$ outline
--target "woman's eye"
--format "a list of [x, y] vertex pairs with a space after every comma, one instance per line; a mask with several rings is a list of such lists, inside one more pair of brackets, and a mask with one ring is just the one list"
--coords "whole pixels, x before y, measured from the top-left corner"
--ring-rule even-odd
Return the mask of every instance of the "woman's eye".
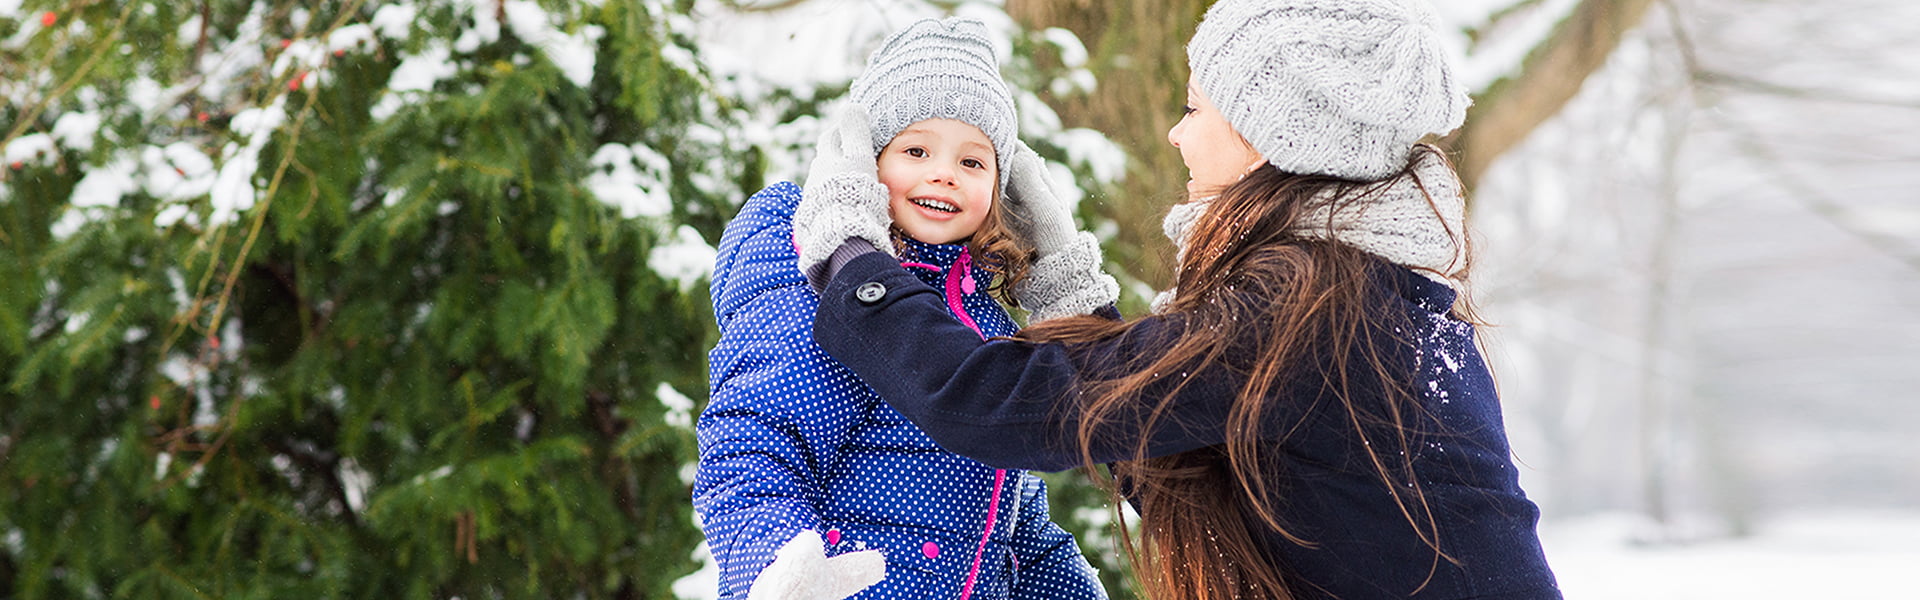
[[1197, 111], [1198, 109], [1191, 105], [1183, 105], [1182, 110], [1183, 115], [1189, 115]]
[[926, 156], [926, 152], [923, 148], [913, 147], [905, 149], [905, 153], [910, 156], [918, 158], [922, 158]]

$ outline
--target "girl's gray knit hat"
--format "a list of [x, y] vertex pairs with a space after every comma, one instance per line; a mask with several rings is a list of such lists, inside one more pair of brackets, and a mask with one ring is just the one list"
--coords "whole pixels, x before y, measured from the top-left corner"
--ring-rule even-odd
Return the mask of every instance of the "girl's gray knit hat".
[[869, 58], [865, 71], [851, 84], [850, 100], [864, 107], [872, 119], [872, 143], [875, 156], [899, 133], [912, 124], [932, 118], [956, 119], [981, 129], [994, 146], [1000, 183], [1004, 186], [1008, 176], [1007, 160], [1012, 156], [1017, 136], [1017, 122], [1013, 100], [999, 71], [986, 26], [976, 19], [948, 18], [943, 20], [923, 19], [890, 36]]
[[1271, 164], [1283, 171], [1369, 181], [1386, 178], [1406, 165], [1412, 146], [1428, 134], [1445, 135], [1461, 125], [1470, 101], [1464, 87], [1455, 76], [1437, 34], [1437, 19], [1424, 0], [1222, 0], [1210, 7], [1187, 48], [1193, 81], [1238, 132]]

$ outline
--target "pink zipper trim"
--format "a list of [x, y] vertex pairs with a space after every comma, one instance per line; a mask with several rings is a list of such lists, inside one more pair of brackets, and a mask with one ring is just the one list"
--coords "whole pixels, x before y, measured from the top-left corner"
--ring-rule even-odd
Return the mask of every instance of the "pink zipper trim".
[[[985, 336], [977, 323], [963, 307], [962, 298], [965, 288], [964, 284], [971, 281], [971, 254], [963, 247], [945, 281], [945, 294], [948, 305], [952, 313], [984, 340]], [[997, 468], [984, 528], [967, 578], [964, 582], [960, 600], [969, 600], [983, 561], [985, 550], [995, 526], [1006, 474], [1005, 470]], [[901, 266], [921, 268], [938, 271], [938, 266], [915, 262], [904, 262]]]
[[960, 600], [968, 600], [979, 572], [985, 549], [995, 524], [1001, 493], [1001, 489], [1004, 482], [1006, 472], [1002, 469], [996, 469], [994, 488], [989, 507], [985, 527], [970, 571], [960, 596]]
[[961, 300], [962, 296], [962, 282], [968, 280], [971, 276], [971, 261], [969, 251], [963, 248], [955, 262], [945, 282], [945, 294], [950, 310], [966, 325], [984, 339], [984, 334], [977, 323], [967, 312], [963, 307]]
[[[977, 323], [963, 307], [962, 298], [967, 283], [971, 282], [971, 255], [963, 248], [945, 282], [946, 296], [950, 309], [961, 321], [984, 339], [984, 334]], [[996, 469], [994, 482], [985, 524], [968, 576], [963, 586], [960, 600], [969, 600], [984, 558], [984, 552], [994, 529], [1006, 474], [1004, 470]]]

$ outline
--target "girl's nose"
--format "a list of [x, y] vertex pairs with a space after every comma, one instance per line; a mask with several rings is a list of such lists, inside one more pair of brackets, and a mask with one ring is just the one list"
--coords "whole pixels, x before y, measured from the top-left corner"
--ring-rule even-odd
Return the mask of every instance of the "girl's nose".
[[928, 180], [932, 183], [944, 183], [950, 185], [956, 183], [955, 171], [952, 167], [943, 165], [930, 168], [928, 174]]

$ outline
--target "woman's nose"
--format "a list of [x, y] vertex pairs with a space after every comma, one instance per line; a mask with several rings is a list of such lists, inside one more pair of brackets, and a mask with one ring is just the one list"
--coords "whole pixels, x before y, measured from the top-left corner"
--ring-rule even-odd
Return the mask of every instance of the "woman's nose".
[[1184, 118], [1181, 122], [1177, 122], [1174, 126], [1170, 128], [1166, 135], [1166, 138], [1169, 144], [1177, 148], [1180, 146], [1177, 134], [1180, 130], [1181, 126], [1184, 122]]

